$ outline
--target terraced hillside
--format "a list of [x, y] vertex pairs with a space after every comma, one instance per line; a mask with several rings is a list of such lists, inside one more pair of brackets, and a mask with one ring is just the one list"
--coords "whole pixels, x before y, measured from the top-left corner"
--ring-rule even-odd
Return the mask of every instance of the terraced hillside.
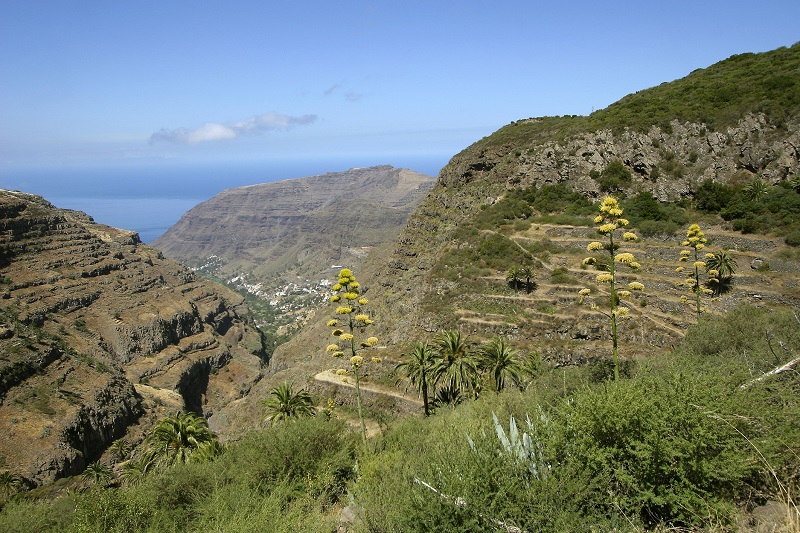
[[260, 335], [249, 317], [240, 295], [200, 278], [176, 262], [164, 259], [158, 251], [142, 244], [135, 233], [97, 224], [83, 213], [58, 209], [38, 196], [0, 190], [0, 277], [0, 467], [22, 477], [30, 485], [81, 472], [89, 462], [96, 461], [114, 440], [123, 438], [135, 444], [158, 416], [170, 410], [189, 409], [224, 422], [225, 408], [246, 394], [261, 377], [264, 353]]

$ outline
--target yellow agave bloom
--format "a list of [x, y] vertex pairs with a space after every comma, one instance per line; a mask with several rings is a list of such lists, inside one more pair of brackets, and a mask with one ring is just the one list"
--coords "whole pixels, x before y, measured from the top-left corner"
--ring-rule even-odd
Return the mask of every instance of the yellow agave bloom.
[[642, 267], [641, 266], [638, 262], [634, 261], [630, 262], [632, 263], [629, 263], [630, 268], [634, 270], [638, 270]]
[[588, 257], [584, 259], [583, 258], [582, 264], [585, 265], [591, 265], [595, 263], [596, 261], [597, 260], [593, 257]]
[[624, 290], [619, 290], [621, 291], [617, 291], [617, 294], [620, 299], [625, 299], [629, 297], [630, 297], [631, 293], [630, 291]]
[[715, 257], [713, 253], [706, 253], [705, 256], [706, 259], [710, 259]]
[[705, 268], [706, 264], [705, 262], [701, 261], [697, 261], [693, 263], [693, 266], [697, 268]]
[[680, 255], [683, 256], [688, 256], [692, 253], [688, 250], [681, 250]]
[[627, 316], [629, 313], [629, 309], [626, 307], [620, 307], [612, 311], [616, 316], [621, 317]]
[[341, 376], [343, 376], [347, 374], [347, 370], [341, 368], [336, 370], [336, 375]]
[[589, 243], [586, 250], [590, 252], [602, 249], [603, 247], [602, 243], [596, 241]]
[[353, 275], [351, 270], [347, 268], [344, 268], [340, 270], [339, 275], [340, 278], [348, 278]]
[[341, 297], [342, 296], [338, 295], [339, 294], [331, 296], [330, 301], [332, 302], [336, 302], [340, 301]]
[[624, 227], [629, 225], [629, 220], [623, 218], [619, 218], [616, 222], [618, 226]]
[[687, 262], [689, 258], [690, 257], [685, 256], [681, 256], [679, 259], [680, 262]]
[[701, 239], [701, 242], [705, 242], [704, 234], [698, 224], [692, 224], [687, 231], [687, 237], [691, 239], [692, 238], [696, 238]]
[[631, 282], [628, 284], [628, 288], [634, 291], [641, 291], [645, 288], [643, 284], [639, 282], [633, 281], [635, 282]]
[[340, 278], [337, 283], [339, 286], [340, 284], [340, 288], [348, 285], [350, 281], [349, 282], [349, 278]]
[[369, 316], [365, 314], [359, 314], [354, 317], [354, 318], [357, 322], [361, 322], [365, 323], [369, 320]]
[[625, 232], [623, 235], [623, 239], [626, 241], [637, 241], [639, 237], [635, 234], [631, 232]]
[[684, 268], [685, 267], [680, 266], [675, 269], [675, 272], [679, 273], [683, 272]]
[[340, 358], [344, 356], [344, 354], [342, 351], [339, 351], [335, 352], [331, 355], [334, 357]]
[[342, 285], [339, 283], [337, 283], [333, 285], [332, 288], [333, 291], [338, 291], [342, 289]]
[[582, 296], [586, 296], [590, 294], [592, 289], [586, 288], [579, 290], [579, 295]]
[[623, 263], [627, 263], [629, 264], [635, 261], [635, 257], [630, 253], [626, 252], [618, 254], [615, 258], [615, 261]]
[[334, 327], [337, 325], [337, 321], [336, 319], [332, 319], [327, 322], [327, 326], [330, 327]]
[[366, 342], [370, 344], [370, 346], [373, 346], [377, 345], [379, 341], [378, 338], [373, 336], [368, 338]]
[[604, 235], [612, 232], [617, 229], [616, 225], [612, 223], [608, 223], [601, 226], [597, 229], [598, 233], [599, 233]]
[[369, 302], [367, 298], [366, 297], [362, 297], [358, 299], [358, 303], [363, 306], [368, 304]]
[[329, 352], [334, 352], [339, 350], [339, 346], [335, 344], [331, 344], [327, 346], [326, 351]]
[[713, 290], [711, 289], [706, 288], [702, 288], [702, 291], [703, 293], [708, 295], [713, 294]]
[[611, 196], [607, 196], [603, 201], [600, 207], [600, 211], [604, 213], [612, 214], [613, 216], [612, 210], [616, 210], [620, 208], [619, 207], [617, 199]]
[[594, 223], [599, 224], [603, 222], [604, 221], [604, 217], [601, 215], [597, 215], [594, 220]]
[[372, 363], [381, 363], [382, 361], [383, 360], [379, 357], [372, 357], [371, 360]]
[[596, 280], [599, 283], [609, 283], [613, 280], [613, 276], [609, 273], [602, 273], [597, 275]]
[[715, 269], [710, 269], [708, 272], [709, 275], [713, 277], [715, 277], [719, 275], [719, 271]]
[[694, 247], [698, 250], [701, 250], [705, 248], [705, 245], [701, 243], [699, 244], [698, 244]]
[[341, 306], [336, 309], [336, 314], [340, 314], [341, 315], [345, 314], [349, 314], [352, 312], [352, 308], [345, 306]]
[[340, 338], [345, 341], [348, 341], [353, 339], [353, 335], [349, 333], [344, 333], [340, 335]]
[[358, 366], [362, 364], [363, 360], [364, 359], [360, 356], [354, 356], [350, 358], [350, 363], [354, 366]]
[[688, 303], [688, 299], [686, 295], [682, 295], [680, 299], [681, 303]]
[[356, 292], [351, 291], [344, 294], [345, 299], [350, 300], [356, 300], [358, 297], [358, 293]]
[[352, 281], [354, 282], [350, 283], [350, 287], [353, 289], [356, 289], [360, 287], [360, 283], [356, 282], [358, 281]]

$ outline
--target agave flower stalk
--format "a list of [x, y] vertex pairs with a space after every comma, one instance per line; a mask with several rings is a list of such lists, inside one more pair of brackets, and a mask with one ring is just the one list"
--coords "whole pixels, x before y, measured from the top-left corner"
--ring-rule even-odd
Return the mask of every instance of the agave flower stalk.
[[[326, 323], [332, 330], [332, 335], [337, 338], [338, 342], [328, 345], [326, 350], [336, 357], [344, 357], [344, 350], [348, 350], [350, 355], [350, 368], [355, 379], [356, 401], [363, 442], [366, 446], [366, 429], [363, 412], [360, 390], [360, 374], [365, 359], [357, 352], [375, 346], [380, 341], [375, 337], [371, 336], [359, 343], [357, 336], [364, 333], [367, 328], [374, 323], [365, 309], [369, 302], [367, 298], [362, 295], [360, 285], [349, 268], [340, 269], [338, 282], [331, 287], [334, 292], [330, 301], [337, 304], [334, 317]], [[374, 363], [381, 362], [380, 358], [374, 357], [370, 359]], [[340, 374], [337, 370], [338, 375], [346, 374], [346, 370]]]
[[[705, 260], [701, 260], [700, 253], [706, 246], [707, 240], [698, 224], [692, 224], [687, 231], [687, 238], [680, 244], [686, 248], [680, 252], [679, 262], [687, 262], [692, 258], [694, 261], [686, 279], [677, 284], [688, 288], [694, 295], [694, 301], [697, 318], [699, 322], [702, 310], [701, 295], [712, 295], [714, 290], [701, 286], [701, 271], [708, 274], [708, 283], [714, 284], [719, 282], [718, 278], [719, 272], [712, 268], [708, 270]], [[714, 254], [704, 253], [703, 259], [714, 258]], [[682, 274], [686, 269], [680, 265], [675, 271]], [[682, 296], [681, 301], [685, 302], [689, 300], [686, 296]]]
[[[608, 283], [610, 287], [609, 292], [609, 313], [602, 312], [597, 305], [592, 304], [592, 309], [601, 312], [609, 318], [611, 323], [612, 349], [615, 380], [619, 378], [618, 349], [617, 318], [628, 315], [628, 308], [620, 305], [620, 301], [630, 296], [632, 291], [644, 291], [644, 285], [636, 281], [628, 283], [627, 290], [618, 290], [618, 284], [616, 263], [623, 265], [634, 271], [638, 271], [640, 267], [633, 254], [629, 252], [616, 253], [619, 245], [615, 243], [615, 232], [628, 226], [629, 220], [622, 218], [623, 212], [616, 198], [609, 196], [604, 199], [599, 207], [600, 213], [594, 220], [597, 226], [597, 233], [607, 240], [605, 244], [599, 241], [592, 241], [587, 247], [587, 251], [592, 252], [600, 251], [605, 249], [609, 255], [608, 271], [599, 273], [596, 277], [597, 283]], [[627, 242], [634, 242], [638, 240], [637, 235], [632, 232], [623, 230], [622, 239]], [[588, 287], [579, 291], [580, 303], [593, 292]], [[590, 256], [583, 260], [583, 265], [592, 265], [597, 263], [596, 257]]]

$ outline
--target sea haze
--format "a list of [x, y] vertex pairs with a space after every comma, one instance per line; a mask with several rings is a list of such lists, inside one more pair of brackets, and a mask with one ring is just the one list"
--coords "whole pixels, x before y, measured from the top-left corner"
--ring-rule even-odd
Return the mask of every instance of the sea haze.
[[21, 191], [40, 195], [58, 207], [86, 212], [97, 222], [138, 232], [143, 242], [149, 243], [161, 235], [188, 210], [224, 190], [235, 187], [342, 171], [350, 168], [387, 164], [435, 176], [446, 163], [448, 158], [444, 156], [398, 157], [383, 161], [373, 160], [365, 161], [357, 158], [284, 160], [277, 162], [262, 162], [197, 165], [167, 163], [156, 165], [100, 166], [89, 167], [53, 166], [46, 168], [3, 170], [0, 176], [0, 188]]

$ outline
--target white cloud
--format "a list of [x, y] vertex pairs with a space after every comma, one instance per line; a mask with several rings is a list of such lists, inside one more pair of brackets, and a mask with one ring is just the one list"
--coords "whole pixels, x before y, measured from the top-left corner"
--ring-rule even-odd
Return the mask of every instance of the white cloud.
[[290, 129], [295, 126], [308, 125], [318, 120], [316, 115], [291, 116], [274, 113], [267, 113], [229, 124], [211, 123], [206, 123], [199, 127], [191, 129], [185, 128], [179, 128], [171, 130], [163, 129], [151, 135], [150, 142], [168, 142], [182, 144], [191, 144], [203, 142], [234, 139], [246, 135], [258, 134], [270, 131]]

